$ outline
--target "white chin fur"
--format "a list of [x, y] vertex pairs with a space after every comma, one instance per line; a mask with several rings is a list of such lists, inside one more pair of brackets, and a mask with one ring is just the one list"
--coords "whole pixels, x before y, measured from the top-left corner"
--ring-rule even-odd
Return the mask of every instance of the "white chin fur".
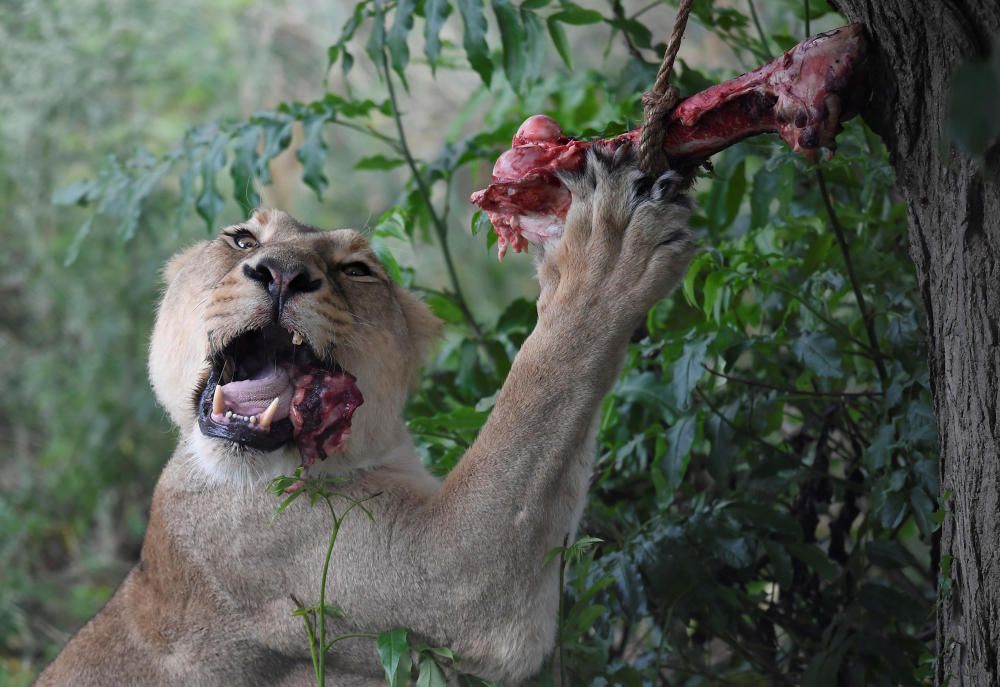
[[[207, 485], [237, 488], [247, 491], [265, 490], [270, 480], [283, 475], [292, 475], [302, 461], [297, 447], [291, 445], [272, 452], [236, 448], [231, 442], [204, 436], [196, 422], [188, 436], [184, 440], [186, 447], [184, 462], [190, 479]], [[356, 471], [382, 467], [404, 472], [409, 476], [411, 487], [419, 484], [431, 493], [439, 487], [439, 481], [429, 474], [423, 466], [408, 434], [404, 434], [402, 441], [387, 451], [377, 454], [353, 455], [349, 452], [315, 464], [310, 468], [309, 475], [343, 475]]]
[[200, 477], [212, 485], [224, 485], [251, 488], [264, 488], [274, 478], [283, 475], [292, 475], [301, 462], [299, 451], [295, 446], [287, 446], [271, 452], [236, 447], [233, 443], [204, 435], [196, 423], [187, 438], [188, 460], [193, 477]]

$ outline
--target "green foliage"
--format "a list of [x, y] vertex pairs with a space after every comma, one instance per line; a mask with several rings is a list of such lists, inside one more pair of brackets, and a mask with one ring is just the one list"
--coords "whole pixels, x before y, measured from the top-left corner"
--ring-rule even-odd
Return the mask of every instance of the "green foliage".
[[[906, 253], [905, 212], [892, 191], [893, 177], [885, 151], [859, 121], [847, 123], [836, 158], [817, 167], [792, 154], [777, 139], [757, 138], [724, 151], [695, 189], [698, 209], [691, 221], [704, 244], [679, 293], [655, 307], [647, 319], [648, 337], [634, 345], [600, 419], [595, 477], [582, 528], [587, 538], [555, 553], [565, 565], [558, 652], [566, 684], [911, 685], [927, 676], [936, 568], [930, 538], [939, 524], [936, 446], [918, 296]], [[462, 290], [476, 275], [455, 267], [448, 238], [470, 221], [454, 218], [463, 195], [481, 180], [524, 116], [544, 111], [581, 136], [620, 131], [639, 120], [638, 96], [650, 84], [660, 57], [639, 10], [614, 1], [600, 9], [536, 0], [389, 2], [365, 0], [355, 5], [326, 58], [350, 80], [360, 45], [380, 79], [377, 93], [344, 89], [196, 128], [163, 154], [109, 160], [93, 178], [58, 191], [56, 202], [90, 207], [70, 256], [87, 262], [97, 241], [144, 235], [144, 220], [158, 203], [177, 203], [179, 227], [192, 206], [210, 226], [226, 211], [219, 179], [228, 166], [234, 202], [246, 213], [272, 178], [273, 162], [294, 144], [304, 183], [321, 198], [332, 192], [330, 131], [343, 129], [375, 146], [348, 162], [365, 172], [351, 183], [367, 184], [407, 170], [397, 202], [375, 223], [378, 252], [399, 282], [420, 292], [449, 327], [446, 339], [409, 407], [410, 427], [431, 470], [442, 475], [453, 467], [486, 419], [517, 350], [535, 324], [534, 306], [522, 298], [499, 304], [489, 317]], [[390, 85], [413, 86], [422, 69], [412, 40], [422, 34], [427, 65], [438, 74], [470, 68], [481, 83], [450, 126], [441, 125], [438, 154], [420, 160], [404, 137], [408, 122]], [[720, 38], [744, 68], [803, 38], [804, 3], [782, 0], [756, 18], [713, 2], [696, 2], [692, 20]], [[389, 684], [440, 685], [455, 659], [402, 629], [373, 636]], [[401, 257], [408, 252], [427, 251], [436, 242], [448, 275], [447, 289]], [[723, 77], [681, 62], [676, 82], [687, 92]], [[582, 47], [600, 40], [620, 47], [595, 68], [584, 67], [595, 53]], [[812, 0], [808, 20], [838, 23], [826, 4]], [[485, 249], [496, 239], [475, 214], [470, 225]], [[308, 623], [333, 608], [322, 602], [302, 616]]]

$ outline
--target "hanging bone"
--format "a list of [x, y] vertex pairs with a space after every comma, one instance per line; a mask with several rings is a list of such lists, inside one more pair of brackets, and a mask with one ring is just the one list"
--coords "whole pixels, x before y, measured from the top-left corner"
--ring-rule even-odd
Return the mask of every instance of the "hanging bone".
[[[690, 167], [746, 137], [763, 133], [778, 133], [794, 150], [813, 160], [822, 149], [832, 155], [841, 121], [853, 115], [852, 98], [864, 91], [855, 84], [865, 49], [863, 30], [860, 24], [853, 24], [807, 39], [778, 58], [752, 72], [710, 88], [681, 101], [671, 113], [665, 130], [664, 147], [672, 166]], [[547, 116], [537, 115], [525, 120], [513, 138], [512, 147], [496, 160], [490, 186], [471, 195], [471, 201], [487, 213], [498, 234], [501, 259], [509, 246], [520, 252], [530, 243], [541, 243], [561, 235], [571, 196], [558, 179], [557, 172], [578, 170], [583, 164], [586, 150], [595, 144], [611, 149], [638, 142], [641, 128], [606, 140], [582, 141], [564, 136], [558, 124]]]

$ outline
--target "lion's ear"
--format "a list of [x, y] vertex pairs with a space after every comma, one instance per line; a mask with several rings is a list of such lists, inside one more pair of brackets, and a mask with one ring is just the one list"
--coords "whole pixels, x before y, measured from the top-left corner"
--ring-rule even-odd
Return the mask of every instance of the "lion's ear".
[[396, 286], [396, 297], [406, 321], [410, 345], [413, 352], [413, 369], [412, 373], [415, 381], [417, 372], [442, 334], [443, 322], [432, 313], [429, 307], [413, 294], [402, 287]]

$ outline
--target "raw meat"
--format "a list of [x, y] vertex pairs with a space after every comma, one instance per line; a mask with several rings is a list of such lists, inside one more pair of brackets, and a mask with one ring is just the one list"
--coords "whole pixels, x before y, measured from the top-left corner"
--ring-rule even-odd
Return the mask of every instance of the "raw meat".
[[[776, 132], [796, 151], [813, 160], [822, 148], [832, 154], [840, 122], [853, 114], [851, 96], [865, 91], [856, 84], [866, 46], [861, 24], [852, 24], [808, 39], [765, 66], [682, 100], [669, 116], [664, 145], [672, 165], [690, 167], [746, 137], [767, 132]], [[536, 115], [524, 121], [512, 140], [512, 148], [501, 155], [495, 163], [490, 186], [473, 194], [470, 200], [488, 214], [498, 235], [501, 259], [509, 247], [521, 252], [530, 243], [541, 243], [560, 235], [571, 198], [557, 174], [581, 169], [587, 149], [595, 144], [613, 150], [626, 143], [638, 144], [641, 128], [603, 141], [582, 141], [564, 136], [559, 124], [545, 115]]]

